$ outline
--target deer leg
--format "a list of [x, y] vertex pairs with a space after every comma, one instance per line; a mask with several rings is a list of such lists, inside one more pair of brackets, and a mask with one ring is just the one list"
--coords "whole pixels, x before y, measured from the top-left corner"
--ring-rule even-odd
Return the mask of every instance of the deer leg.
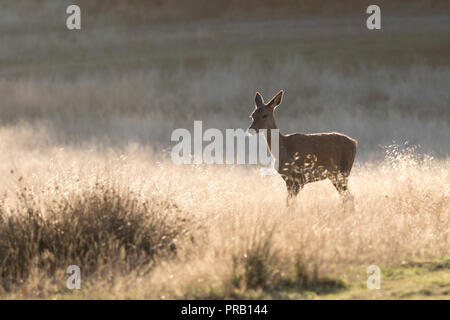
[[286, 182], [286, 183], [288, 194], [286, 203], [289, 208], [293, 202], [295, 204], [296, 195], [297, 196], [302, 186], [301, 186], [299, 182], [291, 179], [287, 179]]
[[347, 175], [337, 174], [330, 179], [333, 184], [339, 193], [343, 200], [343, 204], [347, 207], [347, 206], [353, 210], [354, 210], [354, 208], [353, 197], [348, 189], [348, 177]]
[[340, 173], [336, 173], [330, 176], [329, 177], [329, 178], [332, 183], [341, 196], [345, 196], [345, 195], [348, 191], [348, 178]]

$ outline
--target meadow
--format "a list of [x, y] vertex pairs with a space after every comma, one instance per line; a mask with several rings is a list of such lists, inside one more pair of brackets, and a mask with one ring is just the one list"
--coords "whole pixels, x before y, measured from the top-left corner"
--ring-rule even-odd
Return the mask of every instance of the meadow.
[[[450, 286], [450, 156], [450, 92], [450, 49], [446, 1], [415, 2], [407, 7], [397, 0], [386, 3], [381, 32], [365, 29], [365, 6], [359, 2], [347, 1], [348, 6], [317, 6], [311, 1], [278, 3], [265, 1], [239, 7], [232, 1], [229, 6], [213, 0], [200, 11], [189, 1], [180, 8], [171, 2], [131, 1], [129, 5], [112, 1], [109, 7], [98, 1], [82, 1], [82, 31], [68, 31], [65, 27], [65, 1], [4, 1], [0, 6], [0, 298], [165, 299], [283, 298], [296, 299], [448, 298]], [[275, 114], [281, 133], [339, 131], [358, 140], [358, 150], [349, 185], [355, 199], [355, 211], [347, 211], [329, 180], [307, 185], [300, 193], [295, 211], [285, 207], [286, 188], [280, 176], [261, 176], [257, 166], [219, 165], [174, 165], [170, 159], [171, 133], [176, 128], [192, 129], [194, 120], [203, 120], [203, 128], [248, 128], [255, 90], [268, 97], [285, 89], [284, 101]], [[68, 290], [66, 267], [79, 264], [82, 274], [81, 290]], [[367, 290], [367, 266], [378, 265], [382, 271], [381, 290]]]

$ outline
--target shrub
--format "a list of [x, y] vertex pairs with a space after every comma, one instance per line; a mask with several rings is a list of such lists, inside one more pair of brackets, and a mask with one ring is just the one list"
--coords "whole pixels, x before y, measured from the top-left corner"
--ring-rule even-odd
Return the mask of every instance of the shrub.
[[33, 193], [25, 188], [18, 196], [17, 208], [13, 210], [0, 206], [0, 267], [1, 285], [6, 289], [27, 279], [32, 269], [37, 267], [40, 272], [44, 272], [51, 276], [58, 270], [64, 270], [70, 265], [74, 264], [80, 266], [83, 277], [107, 270], [115, 269], [123, 273], [135, 270], [142, 266], [151, 266], [155, 259], [163, 257], [173, 257], [177, 251], [177, 239], [186, 234], [186, 220], [180, 218], [180, 211], [176, 205], [166, 200], [142, 200], [131, 192], [122, 192], [114, 187], [97, 184], [92, 188], [79, 193], [61, 194], [48, 199], [42, 204], [38, 204]]
[[321, 276], [318, 269], [317, 265], [311, 266], [298, 254], [293, 261], [285, 261], [282, 256], [277, 254], [273, 247], [273, 242], [272, 238], [274, 229], [273, 230], [258, 237], [254, 237], [249, 247], [241, 257], [233, 255], [233, 266], [231, 280], [231, 296], [235, 296], [247, 298], [249, 291], [260, 290], [264, 297], [264, 292], [288, 291], [293, 290], [299, 292], [305, 291], [328, 292], [344, 289], [346, 285], [342, 280]]

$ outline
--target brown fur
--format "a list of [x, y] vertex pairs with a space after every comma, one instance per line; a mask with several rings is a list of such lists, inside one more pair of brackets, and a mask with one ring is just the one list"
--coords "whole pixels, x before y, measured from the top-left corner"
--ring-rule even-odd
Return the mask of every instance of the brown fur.
[[[288, 194], [288, 203], [290, 198], [295, 197], [305, 184], [325, 179], [329, 179], [341, 195], [348, 197], [350, 196], [348, 189], [348, 179], [354, 160], [356, 152], [357, 141], [341, 133], [331, 132], [333, 133], [325, 133], [305, 134], [297, 133], [285, 135], [279, 134], [279, 154], [276, 158], [276, 166], [280, 174], [286, 183]], [[250, 118], [254, 119], [249, 129], [260, 130], [258, 129], [268, 129], [266, 138], [269, 150], [271, 152], [271, 138], [270, 129], [277, 129], [273, 113], [274, 109], [281, 103], [282, 99], [283, 91], [280, 91], [277, 95], [273, 97], [269, 103], [265, 104], [260, 94], [256, 92], [255, 102], [256, 107]]]

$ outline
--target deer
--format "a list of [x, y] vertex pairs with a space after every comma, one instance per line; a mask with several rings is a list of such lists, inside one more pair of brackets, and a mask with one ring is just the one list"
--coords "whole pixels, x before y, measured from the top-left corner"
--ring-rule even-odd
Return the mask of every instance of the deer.
[[278, 154], [272, 153], [272, 129], [278, 129], [274, 116], [274, 111], [282, 102], [284, 93], [282, 89], [266, 104], [261, 94], [256, 92], [254, 101], [255, 107], [250, 116], [252, 122], [247, 131], [251, 134], [258, 133], [265, 128], [264, 136], [268, 149], [275, 161], [275, 167], [277, 171], [285, 181], [288, 193], [286, 201], [288, 208], [296, 198], [301, 189], [308, 183], [329, 179], [345, 202], [350, 199], [353, 204], [353, 198], [348, 189], [348, 180], [356, 154], [357, 141], [344, 134], [335, 132], [306, 134], [302, 133], [278, 134]]

